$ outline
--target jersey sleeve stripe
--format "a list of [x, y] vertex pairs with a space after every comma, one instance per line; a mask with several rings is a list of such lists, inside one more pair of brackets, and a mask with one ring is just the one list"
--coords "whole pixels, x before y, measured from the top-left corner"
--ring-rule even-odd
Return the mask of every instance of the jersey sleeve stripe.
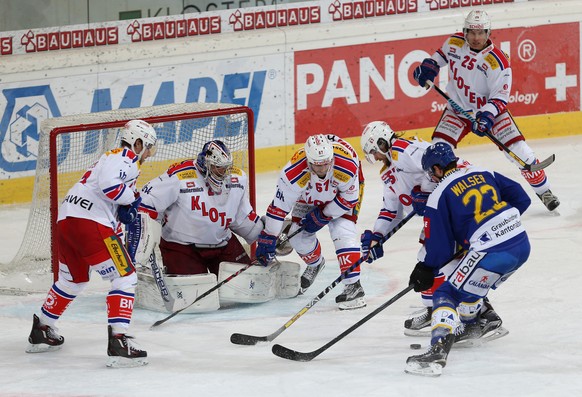
[[126, 184], [118, 184], [120, 185], [115, 185], [103, 190], [103, 192], [106, 196], [112, 200], [116, 201], [120, 197], [122, 196], [126, 188]]
[[336, 153], [334, 157], [334, 169], [342, 172], [346, 174], [351, 178], [355, 175], [358, 169], [358, 166], [355, 161], [351, 158], [349, 158], [339, 155]]
[[410, 141], [409, 141], [402, 139], [398, 139], [394, 141], [392, 145], [392, 150], [395, 150], [401, 153], [405, 151], [406, 148], [410, 145]]
[[122, 155], [123, 157], [127, 157], [132, 160], [132, 163], [134, 163], [138, 161], [138, 157], [133, 151], [126, 148], [123, 149]]
[[340, 196], [336, 196], [333, 201], [342, 209], [346, 211], [350, 210], [351, 209], [357, 204], [358, 200], [354, 200], [350, 201], [346, 200]]
[[299, 180], [305, 174], [307, 167], [307, 160], [304, 156], [304, 158], [297, 162], [292, 164], [284, 170], [284, 172], [288, 180], [293, 184]]
[[395, 211], [390, 211], [384, 208], [382, 208], [379, 214], [378, 219], [380, 219], [391, 222], [396, 218], [397, 214], [397, 212]]
[[194, 162], [191, 160], [187, 161], [180, 163], [169, 167], [167, 172], [168, 176], [172, 176], [179, 172], [192, 170], [196, 172], [196, 168]]

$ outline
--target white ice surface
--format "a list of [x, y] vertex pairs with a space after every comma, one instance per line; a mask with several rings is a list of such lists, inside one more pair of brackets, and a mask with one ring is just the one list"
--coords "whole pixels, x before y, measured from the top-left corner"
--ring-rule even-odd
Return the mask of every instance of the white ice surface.
[[[419, 296], [411, 292], [310, 362], [292, 362], [274, 356], [268, 343], [252, 346], [235, 346], [228, 339], [233, 332], [266, 335], [276, 331], [339, 275], [330, 239], [325, 229], [320, 235], [328, 265], [305, 296], [262, 304], [233, 307], [202, 315], [178, 315], [154, 331], [148, 327], [164, 315], [137, 309], [134, 313], [132, 332], [149, 354], [150, 364], [146, 367], [118, 370], [106, 368], [106, 319], [105, 294], [109, 284], [94, 276], [89, 290], [79, 296], [59, 322], [60, 330], [66, 341], [61, 351], [43, 354], [24, 354], [32, 316], [42, 303], [45, 295], [0, 296], [0, 397], [15, 396], [255, 396], [259, 397], [286, 396], [448, 396], [582, 396], [581, 314], [578, 299], [582, 283], [582, 191], [580, 175], [582, 168], [582, 136], [529, 141], [541, 159], [555, 152], [558, 160], [547, 169], [554, 193], [560, 197], [559, 215], [549, 213], [528, 187], [533, 203], [523, 219], [532, 243], [532, 252], [529, 262], [498, 290], [489, 295], [510, 334], [477, 349], [454, 349], [440, 379], [416, 377], [403, 373], [406, 356], [420, 352], [409, 349], [409, 343], [428, 343], [428, 339], [405, 337], [402, 332], [404, 319], [420, 306]], [[421, 220], [417, 217], [385, 244], [385, 258], [362, 268], [362, 283], [366, 291], [368, 308], [347, 312], [337, 310], [334, 298], [340, 291], [340, 285], [272, 342], [305, 352], [317, 349], [344, 331], [405, 287], [416, 258]], [[0, 207], [0, 262], [6, 262], [15, 253], [26, 226], [28, 209], [20, 206]], [[492, 144], [459, 149], [458, 154], [476, 164], [494, 169], [524, 183], [519, 173]], [[377, 175], [378, 167], [365, 164], [366, 190], [359, 225], [361, 231], [371, 227], [381, 204], [381, 186]], [[258, 213], [264, 212], [274, 192], [276, 176], [274, 172], [258, 176]]]

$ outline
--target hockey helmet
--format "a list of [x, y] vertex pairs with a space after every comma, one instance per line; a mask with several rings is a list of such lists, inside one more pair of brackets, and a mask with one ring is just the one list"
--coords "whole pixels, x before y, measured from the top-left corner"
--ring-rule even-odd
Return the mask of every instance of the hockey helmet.
[[491, 21], [489, 15], [485, 11], [479, 10], [474, 10], [469, 13], [465, 19], [463, 28], [463, 32], [466, 36], [468, 30], [485, 30], [487, 33], [487, 37], [488, 39], [491, 32]]
[[[132, 150], [135, 150], [135, 142], [139, 139], [141, 139], [144, 149], [149, 149], [150, 153], [150, 156], [154, 156], [156, 151], [157, 136], [154, 128], [148, 123], [142, 120], [135, 119], [137, 120], [130, 120], [122, 127], [120, 137], [121, 141], [125, 142], [131, 145]], [[143, 151], [137, 156], [140, 157]]]
[[304, 148], [310, 170], [316, 174], [321, 178], [327, 177], [332, 168], [334, 157], [333, 145], [323, 134], [311, 135], [307, 140]]
[[223, 181], [231, 174], [233, 162], [233, 158], [227, 146], [221, 140], [213, 140], [206, 143], [203, 147], [202, 151], [198, 154], [196, 163], [199, 171], [200, 171], [211, 188], [216, 193], [220, 193], [222, 190]]
[[426, 173], [430, 176], [434, 175], [433, 167], [436, 165], [443, 169], [452, 162], [455, 162], [459, 159], [455, 155], [450, 145], [442, 142], [437, 142], [426, 149], [422, 157], [421, 163], [423, 168]]
[[389, 151], [392, 145], [392, 141], [395, 135], [394, 132], [388, 124], [382, 121], [375, 121], [368, 123], [362, 133], [361, 140], [361, 145], [367, 159], [372, 165], [375, 161], [374, 153], [379, 152], [389, 158]]

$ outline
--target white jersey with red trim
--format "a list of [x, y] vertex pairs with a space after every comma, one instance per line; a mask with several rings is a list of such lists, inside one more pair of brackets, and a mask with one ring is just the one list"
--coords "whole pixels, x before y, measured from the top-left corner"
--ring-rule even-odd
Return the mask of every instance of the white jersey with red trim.
[[138, 157], [133, 151], [127, 148], [117, 148], [103, 154], [98, 161], [89, 168], [78, 182], [69, 190], [60, 207], [58, 217], [59, 221], [69, 217], [88, 219], [117, 230], [120, 224], [117, 219], [117, 209], [119, 205], [128, 205], [135, 201], [136, 194], [136, 183], [140, 172]]
[[383, 206], [374, 225], [374, 231], [385, 235], [393, 229], [404, 216], [412, 211], [410, 192], [416, 186], [421, 186], [421, 191], [431, 192], [437, 185], [429, 180], [421, 165], [421, 160], [424, 152], [431, 144], [424, 141], [398, 138], [393, 141], [390, 152], [391, 162], [389, 166], [384, 165], [379, 173], [384, 184], [383, 195]]
[[247, 193], [249, 180], [243, 170], [233, 166], [229, 181], [225, 181], [221, 194], [215, 194], [197, 168], [194, 160], [188, 160], [171, 165], [165, 173], [147, 183], [142, 189], [140, 210], [148, 212], [152, 217], [163, 221], [162, 236], [166, 241], [187, 245], [192, 244], [203, 246], [222, 246], [231, 238], [233, 231], [250, 242], [255, 241], [262, 228], [255, 227], [260, 220], [251, 206]]
[[[356, 152], [348, 143], [333, 135], [327, 135], [328, 139], [332, 142], [334, 153], [333, 167], [325, 178], [320, 178], [310, 171], [305, 152], [303, 148], [296, 152], [280, 173], [275, 197], [267, 210], [265, 232], [271, 235], [279, 235], [286, 215], [292, 211], [294, 216], [303, 217], [307, 211], [316, 206], [321, 206], [324, 214], [334, 219], [350, 213], [358, 205], [360, 197], [359, 161]], [[301, 206], [305, 208], [294, 208]]]
[[435, 52], [432, 57], [440, 67], [449, 65], [449, 81], [446, 88], [448, 95], [466, 111], [475, 114], [477, 110], [490, 112], [495, 116], [506, 110], [512, 85], [512, 72], [508, 56], [489, 40], [487, 47], [479, 52], [472, 51], [462, 33], [456, 33], [447, 39], [441, 48]]

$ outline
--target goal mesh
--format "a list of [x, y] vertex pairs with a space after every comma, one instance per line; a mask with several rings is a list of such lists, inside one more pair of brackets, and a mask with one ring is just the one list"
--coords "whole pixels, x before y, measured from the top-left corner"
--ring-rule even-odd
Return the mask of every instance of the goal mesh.
[[165, 171], [172, 163], [196, 157], [206, 142], [213, 139], [221, 139], [233, 153], [234, 165], [243, 169], [249, 175], [249, 188], [251, 204], [255, 206], [253, 122], [252, 112], [248, 107], [226, 104], [190, 103], [127, 109], [61, 117], [45, 120], [41, 126], [37, 164], [33, 194], [27, 228], [20, 248], [12, 261], [7, 264], [0, 264], [0, 292], [13, 293], [36, 291], [45, 292], [53, 281], [53, 273], [58, 267], [52, 243], [53, 228], [56, 224], [58, 206], [72, 185], [78, 181], [89, 166], [96, 162], [103, 153], [120, 145], [119, 130], [128, 120], [137, 119], [148, 121], [156, 130], [158, 141], [156, 154], [142, 165], [138, 188]]

